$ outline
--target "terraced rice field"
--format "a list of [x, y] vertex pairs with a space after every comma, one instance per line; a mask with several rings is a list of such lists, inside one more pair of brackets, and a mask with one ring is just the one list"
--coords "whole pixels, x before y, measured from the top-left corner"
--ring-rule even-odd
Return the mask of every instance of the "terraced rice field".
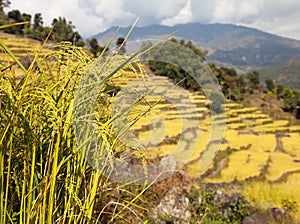
[[[219, 183], [229, 183], [237, 181], [244, 184], [244, 194], [254, 203], [280, 206], [281, 199], [294, 200], [300, 205], [300, 193], [298, 189], [300, 184], [300, 126], [290, 126], [287, 120], [276, 121], [256, 108], [246, 108], [240, 104], [229, 101], [226, 104], [226, 118], [217, 116], [211, 117], [208, 101], [204, 95], [196, 92], [192, 93], [175, 87], [173, 83], [165, 77], [159, 77], [151, 75], [139, 76], [132, 72], [122, 71], [112, 82], [121, 87], [121, 92], [127, 88], [132, 90], [129, 96], [125, 91], [125, 97], [122, 101], [123, 106], [130, 106], [127, 121], [133, 123], [131, 130], [140, 145], [144, 150], [144, 155], [150, 157], [173, 155], [178, 161], [186, 164], [185, 168], [191, 177], [201, 177], [201, 181]], [[41, 45], [37, 42], [0, 34], [0, 39], [4, 41], [18, 58], [29, 55], [34, 56]], [[205, 169], [199, 170], [203, 151], [214, 147], [220, 147], [215, 162], [210, 163]], [[222, 143], [211, 141], [212, 127], [213, 122], [220, 125], [225, 124], [227, 128], [223, 138]], [[0, 51], [0, 70], [14, 63], [7, 55]], [[20, 74], [20, 69], [15, 65], [12, 70], [15, 75]]]
[[[210, 110], [206, 107], [207, 101], [205, 97], [193, 94], [176, 86], [170, 82], [167, 78], [154, 76], [140, 78], [139, 81], [135, 80], [136, 76], [132, 74], [127, 74], [128, 85], [122, 80], [114, 80], [114, 83], [123, 86], [121, 91], [125, 91], [125, 98], [128, 98], [129, 92], [133, 92], [132, 97], [138, 99], [138, 104], [135, 99], [125, 106], [131, 106], [129, 114], [129, 122], [133, 121], [137, 115], [145, 112], [145, 114], [137, 120], [131, 128], [139, 140], [139, 142], [143, 147], [147, 156], [165, 155], [167, 152], [183, 162], [187, 160], [198, 158], [201, 152], [204, 150], [209, 139], [210, 127], [209, 123], [202, 122], [207, 116]], [[127, 90], [134, 89], [134, 91]]]
[[[300, 126], [290, 126], [288, 120], [273, 120], [269, 115], [262, 113], [258, 108], [247, 108], [240, 104], [228, 101], [226, 105], [226, 118], [217, 116], [212, 119], [208, 105], [208, 101], [205, 96], [199, 93], [194, 93], [184, 92], [185, 97], [174, 94], [174, 98], [178, 98], [177, 102], [177, 107], [165, 98], [162, 97], [160, 103], [156, 104], [156, 108], [162, 107], [161, 109], [153, 110], [136, 122], [132, 127], [136, 134], [144, 143], [151, 141], [158, 146], [149, 148], [146, 152], [147, 156], [158, 156], [175, 155], [176, 148], [180, 144], [183, 148], [190, 144], [188, 139], [197, 136], [191, 132], [188, 136], [180, 139], [180, 136], [183, 130], [183, 123], [187, 124], [189, 120], [198, 119], [200, 124], [196, 130], [198, 134], [197, 140], [191, 143], [195, 145], [187, 160], [186, 170], [191, 177], [197, 177], [202, 176], [202, 181], [206, 182], [221, 183], [231, 183], [236, 181], [251, 186], [257, 185], [262, 186], [270, 185], [272, 188], [276, 188], [276, 192], [272, 191], [273, 196], [271, 202], [274, 206], [278, 204], [279, 198], [293, 199], [286, 189], [278, 187], [296, 182], [293, 178], [300, 175]], [[212, 123], [221, 124], [226, 124], [227, 129], [224, 135], [223, 142], [219, 148], [219, 152], [223, 152], [223, 156], [218, 163], [210, 163], [208, 167], [204, 170], [199, 170], [202, 152], [213, 142], [210, 142]], [[153, 103], [158, 101], [157, 95], [164, 96], [163, 89], [168, 89], [171, 81], [164, 77], [156, 77], [151, 83], [149, 89], [155, 90], [159, 86], [162, 90], [156, 92], [155, 97], [150, 95], [147, 101]], [[148, 128], [152, 118], [160, 117], [165, 131], [156, 135], [154, 125], [151, 126], [154, 129]], [[288, 188], [300, 195], [297, 184], [291, 184]], [[132, 75], [128, 74], [129, 80], [120, 82], [121, 86], [125, 86], [126, 82], [130, 82], [136, 78]], [[253, 202], [261, 201], [264, 196], [260, 195], [256, 195], [257, 199], [249, 197]], [[149, 109], [149, 104], [145, 103], [140, 107], [144, 110]], [[249, 187], [245, 187], [245, 195], [248, 194]], [[297, 198], [298, 205], [300, 203], [300, 198]], [[196, 106], [191, 106], [191, 102]], [[162, 143], [158, 142], [163, 139]], [[140, 88], [144, 88], [141, 84]]]
[[[39, 52], [38, 54], [40, 58], [41, 58], [52, 51], [51, 50], [44, 47], [41, 51], [41, 46], [42, 46], [40, 42], [25, 38], [15, 37], [11, 35], [0, 33], [0, 39], [9, 49], [17, 59], [21, 61], [21, 63], [26, 63], [25, 57], [26, 58], [30, 58], [32, 61], [34, 58], [38, 51]], [[17, 78], [24, 73], [22, 71], [18, 66], [14, 65], [14, 62], [11, 56], [9, 55], [1, 48], [0, 53], [0, 69], [7, 69], [8, 66], [11, 71], [13, 76]], [[30, 65], [29, 63], [28, 66]]]
[[265, 163], [266, 163], [268, 159], [268, 155], [266, 153], [262, 152], [258, 152], [258, 151], [254, 153], [248, 150], [243, 150], [245, 151], [239, 151], [233, 154], [229, 157], [229, 161], [226, 169], [221, 170], [220, 176], [217, 178], [213, 178], [209, 181], [212, 182], [222, 183], [225, 182], [242, 181], [247, 180], [251, 178], [254, 178], [260, 175]]
[[288, 133], [290, 134], [286, 135], [282, 138], [282, 142], [284, 151], [288, 153], [290, 155], [294, 157], [300, 157], [300, 146], [299, 148], [300, 140], [300, 134], [298, 133]]

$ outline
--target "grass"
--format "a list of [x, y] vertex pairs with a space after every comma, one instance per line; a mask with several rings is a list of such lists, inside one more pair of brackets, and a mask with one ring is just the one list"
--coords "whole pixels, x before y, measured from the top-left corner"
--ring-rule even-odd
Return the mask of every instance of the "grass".
[[299, 68], [300, 60], [295, 60], [297, 61], [292, 61], [282, 64], [265, 68], [260, 71], [261, 76], [260, 77], [262, 81], [263, 81], [269, 78], [273, 79], [277, 85], [281, 85], [294, 89], [298, 89], [300, 88], [299, 77]]
[[294, 217], [296, 223], [300, 222], [299, 209], [299, 203], [300, 199], [298, 187], [300, 183], [299, 184], [299, 180], [300, 174], [291, 174], [287, 181], [285, 182], [274, 184], [264, 181], [248, 183], [244, 185], [243, 195], [245, 195], [246, 199], [251, 202], [251, 204], [263, 210], [274, 207], [284, 208], [285, 207], [283, 202], [287, 201], [291, 203], [295, 201], [297, 210], [290, 211], [286, 208], [290, 214]]
[[[80, 61], [81, 67], [78, 63], [70, 61], [66, 67], [59, 64], [51, 64], [53, 71], [57, 70], [61, 76], [53, 74], [52, 70], [47, 71], [40, 65], [41, 73], [34, 71], [32, 67], [23, 71], [26, 75], [20, 83], [16, 83], [13, 74], [13, 69], [7, 70], [1, 75], [1, 102], [1, 152], [0, 158], [2, 162], [1, 175], [2, 179], [1, 184], [1, 193], [2, 223], [11, 222], [30, 223], [37, 219], [41, 223], [53, 223], [60, 217], [66, 220], [71, 214], [71, 210], [65, 213], [58, 208], [63, 205], [68, 208], [73, 203], [75, 209], [78, 204], [73, 202], [82, 182], [82, 178], [71, 177], [72, 173], [81, 173], [85, 166], [80, 155], [75, 155], [74, 140], [72, 135], [70, 115], [68, 116], [72, 107], [72, 98], [69, 96], [75, 92], [74, 86], [80, 77], [84, 64], [85, 58], [76, 58]], [[56, 56], [68, 56], [62, 51], [56, 52]], [[40, 63], [44, 59], [36, 55], [35, 60]], [[65, 176], [70, 176], [69, 180], [63, 185]], [[10, 91], [5, 91], [4, 86], [10, 86]], [[76, 74], [70, 72], [78, 67]], [[71, 166], [72, 163], [78, 164], [77, 168]], [[11, 55], [13, 60], [17, 62], [17, 58]], [[94, 173], [92, 179], [96, 178]], [[66, 173], [61, 172], [66, 169]], [[65, 195], [62, 199], [60, 195]], [[62, 147], [67, 145], [71, 147]]]

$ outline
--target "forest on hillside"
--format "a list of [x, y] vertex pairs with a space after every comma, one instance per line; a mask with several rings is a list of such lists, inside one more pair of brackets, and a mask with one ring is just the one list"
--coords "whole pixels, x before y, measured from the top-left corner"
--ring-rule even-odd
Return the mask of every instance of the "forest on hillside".
[[[218, 67], [213, 63], [209, 62], [209, 66], [222, 88], [222, 92], [227, 99], [238, 102], [244, 102], [251, 98], [256, 98], [265, 99], [265, 101], [277, 100], [283, 111], [290, 113], [298, 119], [300, 118], [300, 92], [280, 85], [275, 85], [273, 80], [270, 78], [266, 79], [262, 84], [260, 81], [260, 74], [256, 71], [250, 72], [246, 74], [238, 74], [234, 68]], [[185, 71], [173, 65], [166, 65], [166, 63], [158, 61], [150, 61], [148, 64], [150, 68], [154, 71], [156, 75], [166, 76], [173, 80], [175, 83], [179, 83], [183, 88], [193, 91], [198, 91], [201, 89], [198, 83]], [[184, 47], [189, 49], [204, 60], [205, 60], [205, 53], [199, 49], [190, 41], [172, 39], [171, 41]], [[176, 60], [183, 60], [181, 63], [192, 65], [190, 59], [183, 58], [182, 58]], [[170, 58], [177, 56], [172, 54], [172, 49], [165, 49]], [[159, 56], [159, 51], [155, 51], [154, 47], [152, 54]]]

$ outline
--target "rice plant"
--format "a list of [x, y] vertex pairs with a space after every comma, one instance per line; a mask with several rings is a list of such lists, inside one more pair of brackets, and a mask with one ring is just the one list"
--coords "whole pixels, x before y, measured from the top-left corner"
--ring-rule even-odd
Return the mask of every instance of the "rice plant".
[[[73, 124], [74, 95], [79, 82], [87, 68], [94, 62], [85, 51], [72, 45], [72, 43], [64, 42], [51, 47], [51, 49], [44, 50], [45, 44], [41, 45], [39, 49], [34, 50], [34, 57], [28, 69], [24, 67], [17, 56], [6, 46], [5, 39], [0, 41], [0, 46], [10, 60], [1, 64], [0, 85], [0, 223], [108, 223], [118, 220], [126, 220], [124, 209], [128, 211], [139, 221], [139, 211], [143, 210], [140, 206], [136, 206], [135, 201], [139, 200], [139, 194], [135, 195], [126, 190], [126, 184], [117, 184], [108, 180], [109, 176], [105, 176], [98, 170], [92, 168], [85, 158], [85, 153], [77, 146]], [[111, 117], [109, 106], [109, 101], [104, 92], [105, 84], [99, 94], [96, 113], [98, 126], [101, 131], [102, 145], [108, 150], [112, 150], [115, 145], [114, 136], [110, 121]], [[130, 61], [125, 59], [123, 65], [109, 75], [105, 77], [104, 81], [108, 81], [110, 77], [122, 69]], [[122, 192], [130, 196], [125, 199], [115, 196]], [[113, 61], [113, 57], [106, 59]], [[111, 165], [108, 160], [107, 166]]]

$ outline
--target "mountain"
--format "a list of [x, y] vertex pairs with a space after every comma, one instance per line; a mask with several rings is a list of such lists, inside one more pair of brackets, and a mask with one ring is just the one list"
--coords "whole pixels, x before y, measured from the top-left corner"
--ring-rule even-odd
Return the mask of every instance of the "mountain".
[[263, 69], [259, 71], [261, 80], [263, 82], [265, 80], [270, 78], [273, 79], [276, 85], [282, 85], [289, 88], [296, 89], [300, 90], [300, 60], [295, 60], [297, 61], [290, 61], [283, 64], [271, 66]]
[[[246, 71], [284, 63], [293, 60], [300, 59], [300, 41], [282, 37], [251, 28], [242, 26], [227, 24], [211, 24], [190, 23], [186, 24], [180, 24], [172, 27], [160, 25], [154, 25], [143, 27], [135, 27], [130, 36], [128, 41], [154, 39], [160, 39], [169, 34], [174, 33], [174, 37], [180, 39], [191, 40], [194, 44], [203, 49], [208, 51], [207, 59], [221, 65], [232, 66]], [[113, 36], [118, 29], [117, 27], [113, 27], [104, 32], [100, 33], [90, 38], [97, 38], [103, 44], [107, 43], [109, 39]], [[129, 31], [131, 27], [126, 27], [124, 28], [120, 28], [116, 37], [125, 36]]]

